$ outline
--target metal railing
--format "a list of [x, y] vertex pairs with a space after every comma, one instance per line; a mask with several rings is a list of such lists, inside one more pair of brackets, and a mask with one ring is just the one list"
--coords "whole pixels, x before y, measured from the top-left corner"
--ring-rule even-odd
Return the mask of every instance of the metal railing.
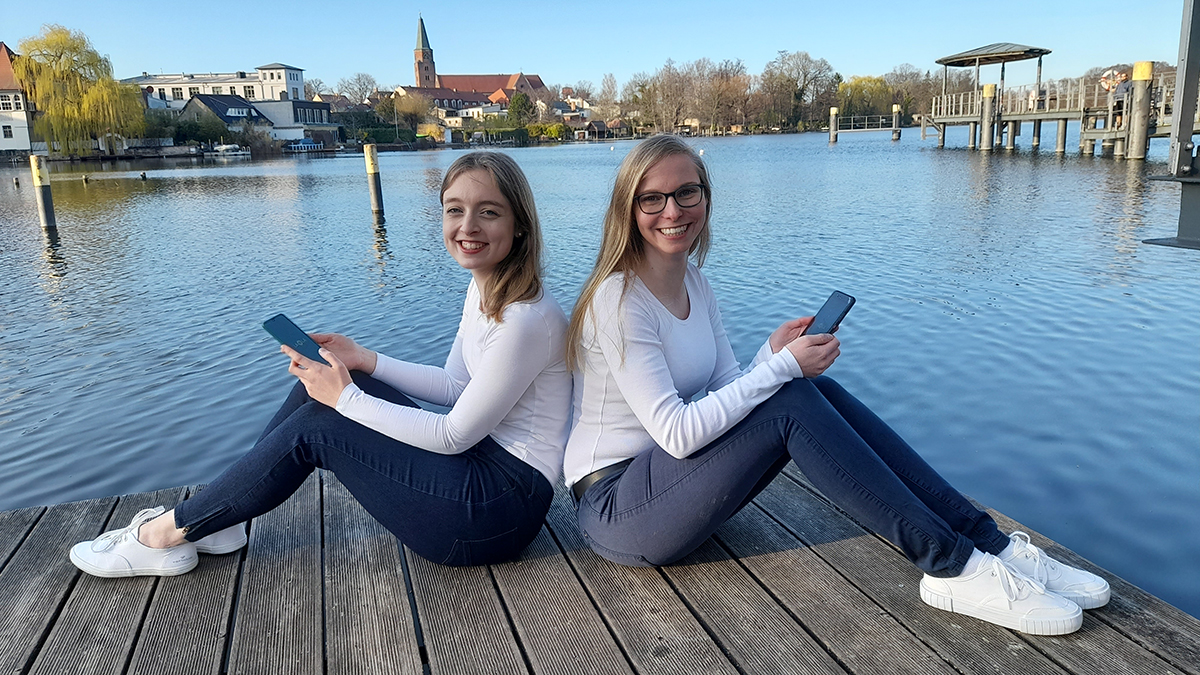
[[865, 116], [838, 116], [838, 131], [892, 130], [893, 126], [893, 115], [869, 115]]

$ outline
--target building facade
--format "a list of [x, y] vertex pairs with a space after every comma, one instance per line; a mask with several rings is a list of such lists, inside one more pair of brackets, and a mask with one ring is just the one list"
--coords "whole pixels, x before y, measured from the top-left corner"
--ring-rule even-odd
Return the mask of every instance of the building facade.
[[250, 101], [304, 100], [303, 69], [280, 63], [273, 63], [259, 67], [252, 73], [247, 72], [195, 74], [168, 74], [152, 75], [143, 71], [141, 76], [123, 79], [122, 83], [138, 85], [147, 97], [159, 101], [158, 106], [181, 111], [189, 100], [196, 95], [239, 96]]
[[31, 148], [31, 112], [28, 100], [13, 71], [12, 63], [16, 55], [2, 42], [0, 42], [0, 156], [29, 154]]

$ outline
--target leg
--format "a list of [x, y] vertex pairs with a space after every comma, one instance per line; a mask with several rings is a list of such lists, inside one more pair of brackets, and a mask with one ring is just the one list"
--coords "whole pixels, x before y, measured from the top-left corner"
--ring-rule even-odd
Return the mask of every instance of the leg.
[[857, 434], [888, 466], [912, 493], [941, 518], [957, 533], [965, 535], [981, 551], [996, 555], [1009, 544], [1009, 538], [1000, 531], [992, 518], [955, 489], [930, 466], [897, 434], [868, 408], [831, 378], [823, 376], [811, 380], [817, 389]]

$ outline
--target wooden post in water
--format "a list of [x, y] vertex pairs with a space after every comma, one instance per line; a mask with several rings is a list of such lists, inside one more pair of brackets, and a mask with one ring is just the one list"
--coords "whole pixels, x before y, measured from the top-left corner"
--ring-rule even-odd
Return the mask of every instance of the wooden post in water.
[[377, 223], [382, 222], [384, 211], [378, 162], [377, 149], [375, 144], [365, 144], [364, 153], [372, 211]]
[[838, 139], [838, 113], [839, 111], [837, 107], [830, 107], [829, 130], [829, 143], [836, 143]]
[[1066, 135], [1068, 120], [1064, 118], [1057, 120], [1056, 147], [1056, 153], [1065, 153], [1066, 141]]
[[30, 156], [31, 168], [40, 222], [43, 229], [56, 229], [56, 225], [50, 181], [46, 164], [48, 158], [35, 154]]
[[969, 130], [968, 149], [975, 149], [977, 144], [976, 140], [978, 136], [978, 122], [968, 122]]
[[892, 141], [899, 141], [901, 137], [901, 133], [899, 121], [900, 113], [900, 104], [892, 104]]
[[982, 99], [980, 147], [980, 151], [991, 151], [995, 140], [994, 119], [994, 112], [996, 88], [995, 84], [985, 84], [983, 88]]
[[1153, 63], [1144, 61], [1135, 63], [1133, 71], [1131, 100], [1127, 101], [1129, 121], [1128, 145], [1126, 155], [1128, 159], [1144, 160], [1148, 149], [1149, 135], [1148, 123], [1151, 104], [1149, 91], [1153, 73]]

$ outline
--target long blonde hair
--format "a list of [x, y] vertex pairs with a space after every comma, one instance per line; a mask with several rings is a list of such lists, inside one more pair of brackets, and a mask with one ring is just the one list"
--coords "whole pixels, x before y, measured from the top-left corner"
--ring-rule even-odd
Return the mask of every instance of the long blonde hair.
[[478, 151], [466, 154], [455, 160], [447, 170], [441, 186], [440, 202], [453, 182], [467, 172], [478, 169], [486, 170], [494, 179], [499, 190], [511, 206], [514, 218], [514, 238], [510, 252], [495, 268], [486, 287], [480, 289], [484, 314], [496, 322], [501, 322], [504, 309], [511, 303], [535, 300], [540, 297], [542, 290], [542, 251], [544, 247], [536, 208], [532, 191], [522, 170], [511, 157], [497, 152]]
[[[671, 135], [657, 135], [641, 143], [626, 156], [618, 171], [604, 220], [601, 246], [594, 268], [586, 281], [574, 306], [566, 338], [567, 344], [566, 362], [572, 367], [579, 367], [584, 322], [591, 314], [594, 297], [601, 283], [613, 273], [620, 272], [625, 276], [622, 298], [632, 284], [636, 268], [643, 258], [645, 242], [638, 228], [634, 211], [636, 191], [648, 171], [659, 162], [671, 156], [685, 155], [695, 164], [700, 180], [707, 194], [711, 194], [711, 184], [705, 164], [698, 154], [679, 137]], [[689, 250], [697, 266], [702, 266], [711, 244], [709, 221], [711, 214], [711, 199], [706, 199], [704, 226]]]

